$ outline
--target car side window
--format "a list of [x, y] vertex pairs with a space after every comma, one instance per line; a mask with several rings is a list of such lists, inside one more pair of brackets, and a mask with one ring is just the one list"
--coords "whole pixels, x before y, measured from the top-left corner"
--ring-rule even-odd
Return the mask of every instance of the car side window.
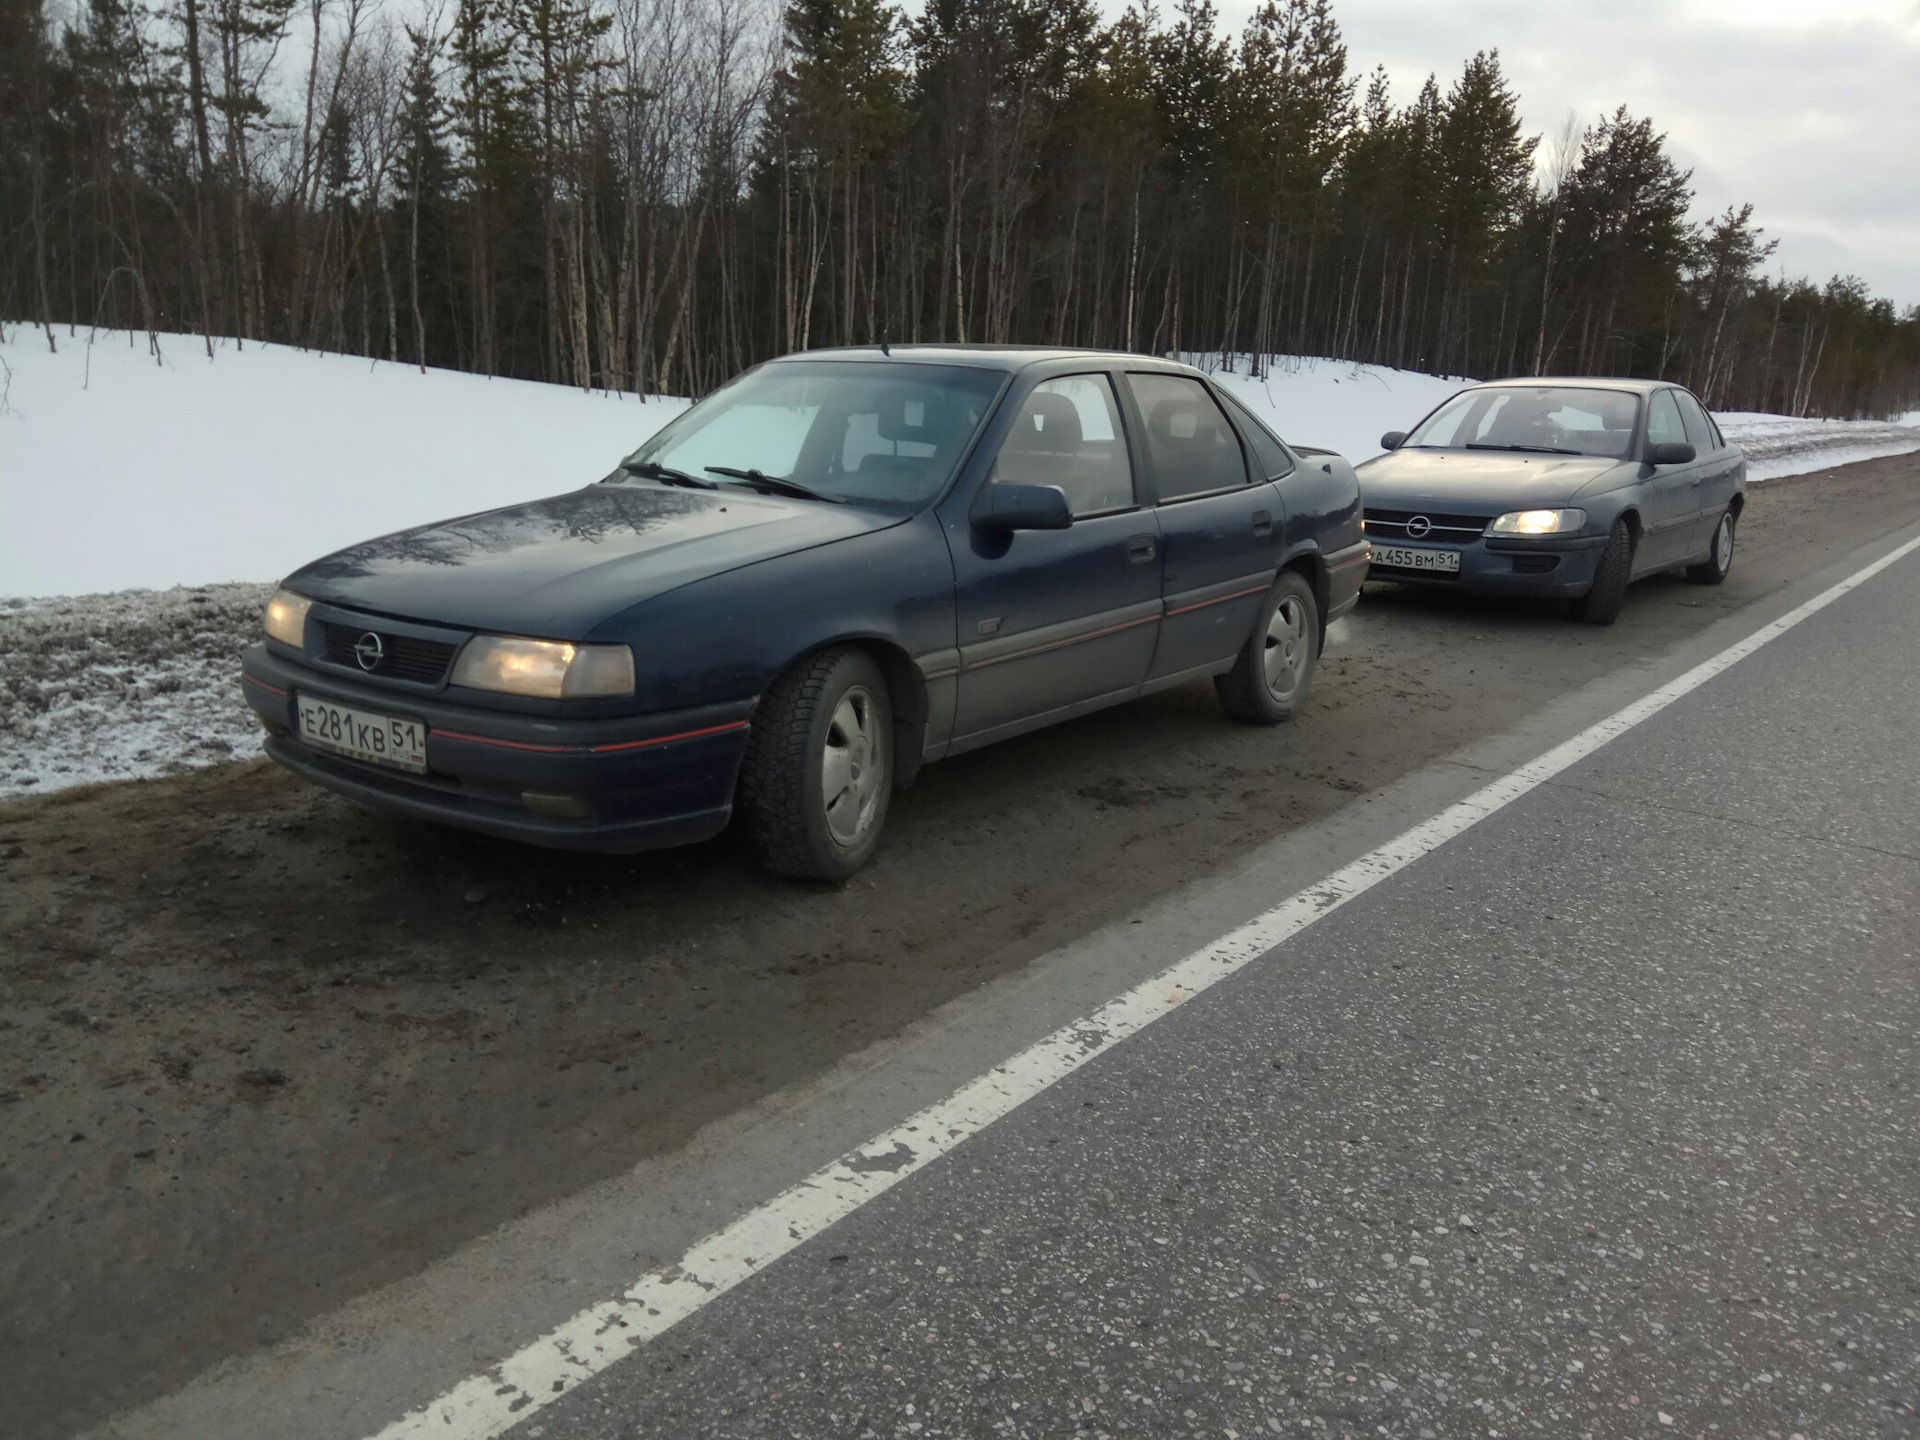
[[1295, 462], [1284, 446], [1246, 406], [1229, 394], [1225, 399], [1253, 456], [1255, 467], [1269, 480], [1277, 480], [1292, 472]]
[[1671, 392], [1679, 407], [1687, 438], [1702, 455], [1717, 447], [1711, 426], [1706, 415], [1694, 396], [1685, 392]]
[[1075, 517], [1130, 507], [1136, 503], [1131, 465], [1111, 380], [1101, 373], [1060, 377], [1037, 384], [1025, 401], [995, 460], [993, 480], [1056, 486], [1064, 492]]
[[1161, 502], [1248, 484], [1251, 477], [1238, 439], [1212, 394], [1199, 381], [1179, 375], [1132, 373], [1126, 378], [1145, 422], [1148, 447]]
[[1647, 425], [1647, 440], [1649, 444], [1672, 443], [1689, 443], [1672, 390], [1663, 390], [1656, 394], [1649, 405]]

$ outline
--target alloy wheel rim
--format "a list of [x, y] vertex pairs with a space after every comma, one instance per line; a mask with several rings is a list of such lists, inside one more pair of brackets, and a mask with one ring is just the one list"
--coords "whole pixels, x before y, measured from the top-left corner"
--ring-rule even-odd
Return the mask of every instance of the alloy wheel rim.
[[827, 825], [835, 840], [844, 847], [856, 844], [869, 830], [878, 811], [885, 768], [884, 737], [879, 734], [875, 697], [863, 686], [850, 687], [836, 705], [828, 727], [823, 750], [822, 787]]
[[1297, 689], [1306, 666], [1310, 647], [1306, 631], [1306, 608], [1297, 596], [1288, 595], [1282, 598], [1269, 619], [1264, 642], [1263, 667], [1267, 688], [1276, 699], [1286, 700]]
[[1720, 572], [1724, 573], [1730, 568], [1734, 538], [1734, 529], [1731, 515], [1723, 515], [1716, 541], [1716, 549]]

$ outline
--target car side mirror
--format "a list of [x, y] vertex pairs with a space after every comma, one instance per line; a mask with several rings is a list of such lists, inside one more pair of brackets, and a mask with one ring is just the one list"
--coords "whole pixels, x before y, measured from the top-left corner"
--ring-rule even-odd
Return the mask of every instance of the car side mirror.
[[1386, 451], [1395, 451], [1406, 441], [1408, 431], [1390, 431], [1381, 436], [1380, 442], [1382, 449]]
[[1664, 466], [1688, 464], [1695, 460], [1697, 451], [1692, 444], [1684, 442], [1659, 442], [1648, 445], [1646, 457], [1648, 463], [1655, 466]]
[[1008, 531], [1027, 530], [1059, 530], [1069, 528], [1073, 519], [1071, 508], [1062, 489], [1057, 486], [995, 481], [988, 486], [988, 502], [982, 523], [992, 528]]

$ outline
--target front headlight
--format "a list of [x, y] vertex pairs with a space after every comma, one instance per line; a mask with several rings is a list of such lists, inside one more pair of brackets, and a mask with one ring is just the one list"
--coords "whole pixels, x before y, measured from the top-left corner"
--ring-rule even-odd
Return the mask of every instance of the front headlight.
[[1504, 513], [1495, 519], [1485, 532], [1491, 535], [1540, 536], [1573, 532], [1582, 528], [1586, 520], [1586, 512], [1580, 508], [1535, 510]]
[[265, 632], [269, 638], [296, 649], [304, 648], [305, 640], [304, 628], [308, 612], [313, 601], [283, 588], [276, 590], [269, 600], [264, 617]]
[[624, 645], [588, 645], [511, 637], [478, 636], [466, 643], [454, 667], [451, 684], [537, 698], [569, 699], [631, 695], [634, 689], [634, 670], [631, 649]]

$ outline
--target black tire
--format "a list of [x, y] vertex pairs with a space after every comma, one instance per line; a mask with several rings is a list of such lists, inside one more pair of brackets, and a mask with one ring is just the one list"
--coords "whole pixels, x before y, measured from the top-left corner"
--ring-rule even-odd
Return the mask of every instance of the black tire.
[[1311, 584], [1296, 570], [1283, 571], [1263, 602], [1250, 635], [1231, 671], [1215, 678], [1216, 691], [1223, 710], [1231, 718], [1250, 724], [1273, 725], [1293, 719], [1305, 705], [1319, 655], [1321, 624], [1318, 606]]
[[1595, 576], [1588, 593], [1573, 602], [1573, 615], [1588, 624], [1609, 625], [1615, 621], [1621, 610], [1631, 574], [1634, 544], [1630, 528], [1624, 518], [1615, 521], [1596, 568]]
[[1704, 562], [1687, 567], [1686, 576], [1691, 581], [1702, 584], [1717, 585], [1724, 582], [1730, 572], [1734, 552], [1737, 515], [1730, 509], [1722, 515], [1717, 523], [1708, 557]]
[[[833, 648], [805, 658], [780, 676], [763, 695], [755, 715], [738, 785], [738, 799], [746, 834], [760, 861], [772, 872], [789, 878], [844, 882], [867, 862], [880, 840], [893, 785], [893, 717], [885, 678], [873, 658], [856, 648]], [[840, 801], [830, 803], [826, 786], [850, 775]], [[856, 727], [845, 718], [853, 711], [865, 717]], [[830, 747], [840, 756], [830, 762]]]

